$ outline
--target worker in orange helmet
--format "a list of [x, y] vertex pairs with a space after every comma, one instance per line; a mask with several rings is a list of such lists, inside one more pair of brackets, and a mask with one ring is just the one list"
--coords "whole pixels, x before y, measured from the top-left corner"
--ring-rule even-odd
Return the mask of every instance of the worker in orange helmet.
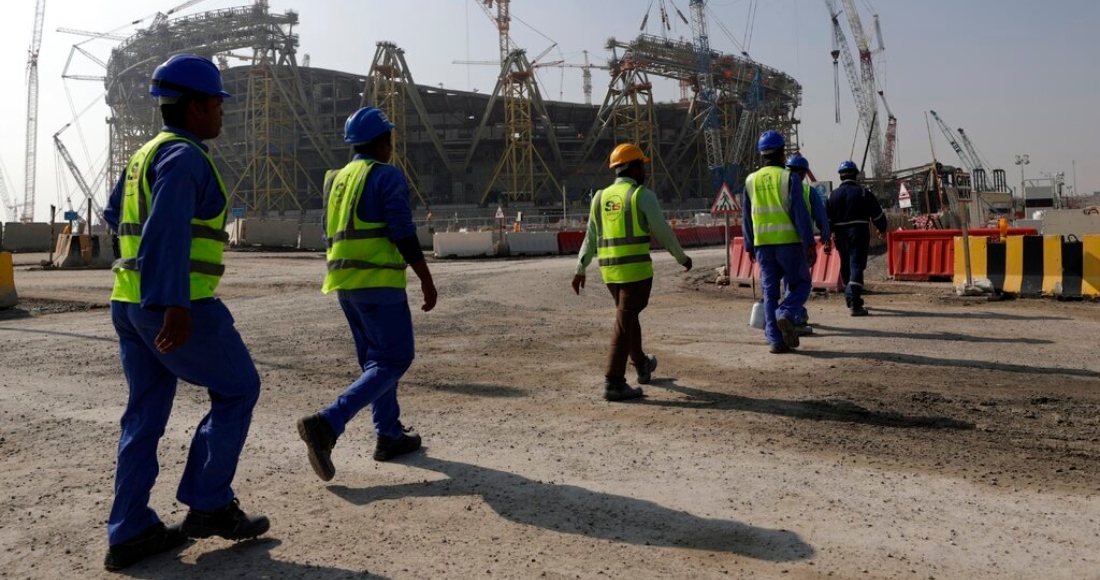
[[617, 175], [615, 183], [593, 195], [586, 235], [581, 248], [572, 287], [577, 295], [586, 284], [585, 270], [595, 255], [598, 259], [601, 275], [616, 304], [617, 309], [605, 374], [604, 398], [609, 401], [620, 401], [643, 397], [642, 388], [630, 386], [624, 378], [628, 357], [636, 367], [638, 384], [648, 384], [657, 365], [657, 358], [643, 350], [639, 315], [647, 306], [652, 287], [654, 271], [650, 253], [650, 234], [689, 272], [693, 262], [683, 251], [670, 226], [666, 223], [655, 193], [644, 186], [648, 159], [637, 145], [626, 143], [617, 146], [610, 156], [609, 166]]

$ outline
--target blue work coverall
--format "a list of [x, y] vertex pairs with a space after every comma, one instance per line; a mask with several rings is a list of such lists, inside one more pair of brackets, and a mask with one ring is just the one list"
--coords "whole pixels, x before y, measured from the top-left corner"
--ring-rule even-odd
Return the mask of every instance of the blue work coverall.
[[[797, 243], [754, 246], [754, 228], [751, 217], [752, 213], [751, 193], [746, 190], [743, 196], [743, 209], [742, 232], [745, 251], [754, 255], [761, 272], [761, 285], [764, 298], [765, 336], [768, 344], [784, 343], [777, 322], [778, 318], [786, 318], [796, 323], [811, 292], [811, 279], [806, 252], [814, 243], [810, 213], [804, 201], [801, 180], [798, 175], [792, 172], [789, 181], [789, 214], [801, 241]], [[786, 281], [789, 293], [780, 305], [781, 281]]]
[[887, 219], [879, 203], [873, 194], [853, 180], [844, 180], [832, 193], [828, 201], [827, 210], [831, 227], [836, 240], [836, 247], [841, 257], [841, 280], [844, 285], [847, 306], [852, 309], [863, 308], [862, 294], [870, 240], [870, 221], [881, 232], [885, 232], [887, 227]]
[[[831, 236], [831, 232], [826, 209], [826, 203], [824, 198], [818, 191], [811, 187], [809, 196], [810, 200], [810, 211], [812, 222], [817, 228], [820, 233], [820, 240], [822, 244], [829, 240]], [[808, 311], [804, 304], [796, 316], [795, 323], [801, 326], [807, 324], [808, 318]], [[785, 300], [789, 297], [790, 291], [788, 286], [784, 299]], [[811, 274], [811, 289], [812, 287], [812, 272]]]
[[[195, 510], [212, 511], [229, 503], [236, 497], [231, 487], [260, 390], [260, 377], [226, 307], [217, 297], [191, 301], [189, 276], [192, 218], [213, 219], [221, 213], [226, 203], [207, 157], [193, 144], [174, 140], [161, 146], [153, 157], [148, 174], [152, 202], [138, 251], [137, 266], [141, 276], [141, 304], [112, 301], [110, 314], [119, 338], [121, 361], [130, 392], [122, 420], [118, 450], [114, 501], [107, 525], [110, 545], [127, 541], [160, 520], [147, 503], [159, 470], [157, 447], [169, 418], [179, 378], [208, 389], [212, 407], [196, 428], [176, 498]], [[157, 351], [154, 342], [162, 327], [166, 306], [190, 308], [192, 332], [186, 344], [164, 355]], [[113, 190], [103, 214], [109, 226], [117, 233], [122, 209], [125, 174]], [[176, 133], [198, 144], [198, 138], [181, 129], [166, 126], [163, 130]]]
[[[414, 360], [415, 348], [412, 319], [405, 288], [367, 288], [350, 290], [338, 290], [338, 299], [352, 333], [362, 374], [330, 405], [321, 411], [336, 437], [342, 435], [348, 423], [366, 406], [370, 405], [376, 435], [398, 439], [403, 433], [397, 396], [398, 382]], [[398, 167], [376, 162], [370, 171], [356, 210], [357, 216], [363, 222], [386, 222], [387, 237], [394, 242], [417, 235], [409, 203], [409, 191], [406, 178]], [[355, 155], [355, 160], [370, 159], [362, 155]]]

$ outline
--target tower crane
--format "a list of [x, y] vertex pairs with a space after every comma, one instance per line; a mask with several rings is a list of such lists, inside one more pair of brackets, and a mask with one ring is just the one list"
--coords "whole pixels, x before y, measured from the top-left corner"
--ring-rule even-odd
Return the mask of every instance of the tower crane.
[[867, 134], [871, 173], [874, 177], [884, 177], [887, 170], [883, 153], [883, 135], [877, 124], [877, 103], [874, 97], [876, 89], [872, 56], [873, 55], [853, 0], [843, 0], [848, 21], [854, 37], [860, 58], [860, 64], [858, 70], [849, 48], [848, 42], [840, 23], [841, 11], [836, 0], [825, 0], [832, 24], [833, 34], [832, 54], [835, 66], [838, 56], [842, 60], [851, 88], [858, 113], [859, 120]]
[[4, 210], [7, 212], [8, 219], [13, 221], [19, 219], [18, 208], [14, 203], [13, 205], [6, 183], [6, 176], [0, 167], [0, 202], [2, 202]]
[[22, 222], [32, 222], [34, 217], [37, 139], [38, 91], [38, 60], [42, 37], [44, 18], [45, 0], [37, 0], [31, 44], [28, 53], [27, 82], [27, 110], [26, 133], [25, 178], [25, 190], [24, 205], [22, 209]]
[[718, 123], [716, 92], [712, 70], [711, 52], [705, 15], [706, 0], [691, 0], [689, 6], [694, 44], [696, 53], [696, 72], [699, 82], [699, 91], [700, 115], [708, 166], [711, 176], [712, 192], [716, 194], [723, 184], [727, 182], [727, 175], [722, 148], [721, 134]]
[[892, 112], [882, 90], [877, 92], [887, 113], [887, 123], [883, 156], [885, 171], [892, 172], [894, 168], [894, 162], [896, 150], [897, 132], [897, 120]]
[[583, 88], [586, 105], [591, 105], [592, 87], [592, 69], [610, 70], [610, 66], [594, 64], [589, 63], [588, 50], [583, 50], [584, 60], [584, 64], [572, 64], [548, 65], [551, 66], [559, 66], [563, 68], [578, 68], [582, 69], [583, 79]]
[[92, 188], [88, 183], [76, 165], [69, 151], [60, 138], [60, 134], [70, 126], [71, 123], [65, 125], [53, 135], [53, 140], [56, 148], [80, 189], [85, 195], [87, 204], [94, 209], [101, 222], [105, 222], [102, 208], [96, 200]]

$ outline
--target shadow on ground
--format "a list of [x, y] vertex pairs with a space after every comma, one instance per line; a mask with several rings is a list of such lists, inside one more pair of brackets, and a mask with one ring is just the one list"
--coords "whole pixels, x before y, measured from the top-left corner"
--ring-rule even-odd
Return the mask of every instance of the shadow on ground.
[[828, 330], [830, 335], [839, 335], [856, 337], [905, 339], [939, 341], [953, 341], [966, 342], [1028, 344], [1054, 344], [1052, 340], [1021, 337], [1011, 338], [1003, 338], [967, 335], [947, 332], [924, 333], [914, 332], [899, 332], [860, 328], [842, 327], [817, 324], [811, 326], [816, 330]]
[[404, 464], [445, 474], [449, 479], [427, 482], [368, 488], [328, 487], [331, 492], [353, 504], [364, 505], [383, 500], [416, 497], [479, 496], [501, 516], [517, 523], [585, 537], [637, 545], [672, 547], [718, 552], [727, 552], [767, 561], [782, 562], [803, 560], [812, 556], [816, 551], [792, 531], [758, 527], [734, 521], [700, 517], [680, 510], [667, 508], [653, 502], [589, 490], [578, 486], [544, 483], [499, 470], [420, 455], [407, 458]]
[[872, 411], [849, 401], [834, 399], [802, 400], [764, 399], [707, 391], [677, 384], [675, 379], [654, 379], [651, 385], [685, 395], [687, 399], [671, 400], [640, 399], [635, 404], [651, 405], [669, 407], [700, 407], [777, 415], [802, 419], [843, 422], [898, 428], [921, 428], [966, 430], [974, 428], [974, 424], [945, 417], [908, 416], [897, 413]]
[[857, 358], [885, 362], [934, 367], [951, 367], [970, 370], [990, 370], [1026, 374], [1057, 374], [1087, 378], [1100, 378], [1100, 372], [1087, 369], [1073, 369], [1057, 367], [1045, 367], [1030, 365], [974, 360], [939, 358], [908, 354], [885, 352], [845, 352], [804, 350], [796, 352], [803, 356], [822, 359], [844, 359]]
[[[367, 571], [357, 571], [277, 560], [271, 557], [270, 551], [281, 544], [281, 540], [270, 538], [261, 538], [234, 544], [225, 548], [211, 551], [200, 555], [194, 564], [171, 559], [173, 552], [152, 557], [122, 571], [119, 576], [152, 580], [192, 580], [196, 578], [253, 578], [276, 579], [307, 578], [311, 580], [344, 580], [351, 578], [366, 580], [387, 580], [386, 577], [371, 574]], [[194, 542], [185, 545], [187, 549], [196, 546]]]

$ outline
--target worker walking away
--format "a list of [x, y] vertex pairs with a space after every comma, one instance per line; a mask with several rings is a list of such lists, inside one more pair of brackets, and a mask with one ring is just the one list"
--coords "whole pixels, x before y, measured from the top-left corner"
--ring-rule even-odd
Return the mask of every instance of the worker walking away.
[[[743, 214], [750, 217], [742, 221], [744, 247], [750, 259], [759, 265], [764, 299], [765, 337], [773, 354], [785, 353], [800, 345], [796, 325], [811, 290], [810, 268], [816, 259], [816, 244], [814, 240], [809, 209], [805, 199], [800, 176], [784, 167], [785, 138], [776, 131], [765, 131], [759, 139], [757, 147], [764, 166], [746, 178], [743, 206]], [[787, 284], [789, 292], [780, 305], [781, 280]]]
[[[809, 178], [810, 167], [807, 158], [797, 153], [788, 158], [786, 166], [790, 171], [798, 175], [802, 182], [803, 196], [811, 216], [811, 221], [817, 230], [825, 255], [831, 254], [832, 244], [830, 230], [824, 198], [811, 189]], [[796, 317], [796, 330], [800, 336], [810, 335], [813, 331], [809, 323], [808, 309], [804, 305]], [[789, 286], [786, 293], [788, 297], [790, 293]], [[812, 285], [812, 271], [810, 277]]]
[[321, 290], [326, 294], [335, 291], [353, 336], [361, 375], [328, 407], [297, 422], [298, 433], [305, 442], [311, 467], [322, 480], [329, 481], [336, 475], [330, 452], [350, 421], [363, 409], [370, 405], [376, 438], [373, 460], [386, 461], [421, 448], [421, 436], [401, 422], [397, 395], [398, 383], [415, 358], [413, 326], [406, 290], [406, 265], [410, 265], [420, 280], [424, 312], [434, 309], [438, 294], [417, 237], [409, 201], [409, 189], [403, 172], [389, 163], [393, 153], [393, 125], [379, 108], [367, 107], [357, 110], [346, 120], [344, 141], [356, 151], [353, 160], [330, 176], [331, 189], [326, 192], [327, 273]]
[[841, 163], [837, 169], [842, 182], [832, 193], [827, 204], [827, 212], [841, 260], [841, 279], [845, 287], [845, 297], [851, 316], [865, 316], [870, 313], [864, 306], [863, 296], [864, 282], [864, 272], [866, 267], [870, 240], [870, 222], [874, 224], [880, 238], [884, 238], [887, 227], [887, 219], [875, 195], [858, 183], [859, 168], [853, 161], [847, 160]]
[[652, 287], [654, 273], [650, 251], [650, 234], [689, 272], [693, 262], [683, 251], [671, 228], [666, 222], [654, 192], [645, 187], [647, 158], [639, 147], [633, 144], [620, 144], [611, 153], [609, 166], [617, 175], [614, 184], [596, 193], [592, 200], [587, 231], [580, 252], [572, 287], [578, 295], [586, 282], [586, 269], [593, 257], [597, 257], [601, 275], [615, 302], [616, 315], [605, 372], [604, 398], [609, 401], [620, 401], [643, 397], [643, 388], [630, 386], [624, 377], [628, 359], [634, 364], [638, 384], [648, 384], [657, 365], [656, 356], [644, 352], [639, 315], [647, 307]]
[[[222, 101], [227, 98], [217, 66], [204, 57], [185, 54], [173, 56], [154, 70], [150, 92], [159, 102], [165, 128], [133, 155], [110, 197], [103, 217], [119, 237], [120, 257], [114, 264], [115, 281], [111, 297], [112, 320], [119, 338], [121, 360], [130, 393], [121, 421], [114, 499], [107, 526], [109, 545], [104, 567], [115, 572], [146, 557], [180, 546], [189, 538], [221, 537], [238, 541], [259, 536], [269, 529], [268, 517], [243, 513], [231, 486], [260, 391], [260, 377], [225, 305], [214, 295], [222, 275], [228, 193], [204, 142], [218, 136], [222, 125]], [[208, 390], [212, 407], [196, 428], [176, 498], [190, 509], [181, 525], [166, 527], [148, 503], [158, 471], [157, 446], [168, 422], [179, 378]]]

